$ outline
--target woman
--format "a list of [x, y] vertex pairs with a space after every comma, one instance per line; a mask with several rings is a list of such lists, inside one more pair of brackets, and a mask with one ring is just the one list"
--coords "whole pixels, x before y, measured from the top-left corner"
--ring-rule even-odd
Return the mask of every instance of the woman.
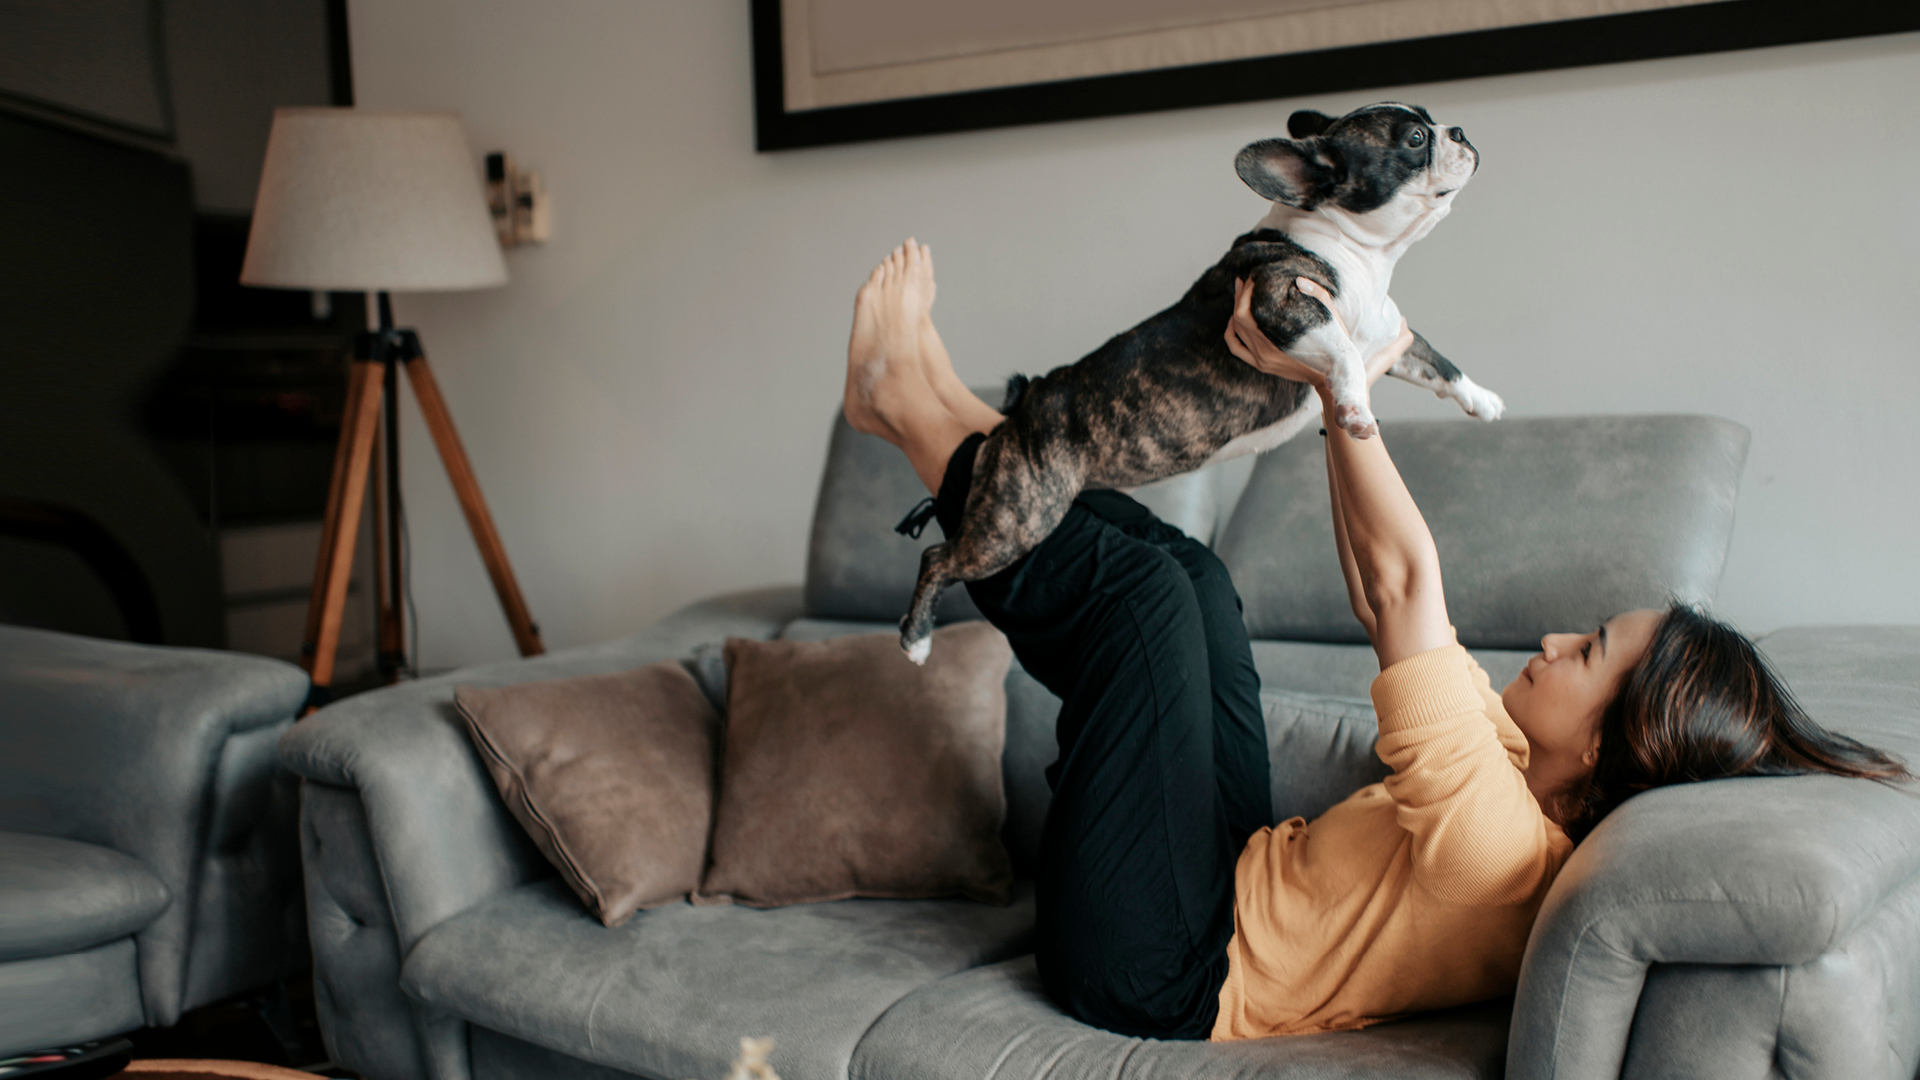
[[[1383, 668], [1372, 689], [1390, 779], [1361, 790], [1316, 820], [1270, 824], [1266, 744], [1250, 647], [1229, 576], [1212, 553], [1119, 492], [1086, 491], [1047, 540], [1003, 573], [967, 585], [977, 607], [1006, 634], [1025, 669], [1062, 699], [1053, 792], [1036, 878], [1036, 964], [1049, 995], [1079, 1019], [1123, 1034], [1165, 1038], [1243, 1038], [1359, 1027], [1406, 1012], [1457, 1005], [1511, 993], [1534, 913], [1575, 842], [1630, 794], [1663, 784], [1735, 775], [1814, 770], [1882, 779], [1906, 776], [1896, 761], [1808, 722], [1744, 637], [1686, 607], [1621, 613], [1589, 633], [1553, 634], [1502, 694], [1453, 638], [1432, 539], [1379, 438], [1359, 442], [1326, 424], [1333, 524], [1351, 601]], [[975, 452], [1001, 416], [961, 385], [929, 317], [934, 291], [930, 252], [910, 239], [877, 267], [857, 297], [844, 408], [851, 424], [900, 446], [931, 493], [940, 525], [951, 535], [966, 501]], [[1241, 284], [1226, 340], [1237, 357], [1266, 372], [1309, 384], [1330, 408], [1325, 377], [1274, 348], [1250, 318], [1250, 287]], [[1368, 364], [1375, 381], [1412, 341], [1403, 335]], [[1325, 303], [1327, 294], [1303, 278], [1298, 287]]]

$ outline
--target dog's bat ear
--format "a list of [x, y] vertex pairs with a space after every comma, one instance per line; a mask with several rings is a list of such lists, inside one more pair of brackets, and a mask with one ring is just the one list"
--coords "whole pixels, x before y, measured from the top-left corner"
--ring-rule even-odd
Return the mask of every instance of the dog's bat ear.
[[1257, 193], [1271, 200], [1308, 211], [1330, 196], [1345, 176], [1344, 160], [1337, 147], [1317, 137], [1296, 140], [1270, 139], [1254, 143], [1242, 149], [1236, 157], [1235, 166], [1239, 177]]
[[1333, 124], [1334, 118], [1315, 110], [1300, 110], [1293, 113], [1288, 120], [1288, 130], [1293, 139], [1303, 139], [1323, 134], [1329, 125]]

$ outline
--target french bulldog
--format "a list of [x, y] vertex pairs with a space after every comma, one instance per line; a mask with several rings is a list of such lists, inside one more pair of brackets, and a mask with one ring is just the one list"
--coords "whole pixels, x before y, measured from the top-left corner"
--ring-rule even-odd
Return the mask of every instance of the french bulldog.
[[[1284, 351], [1329, 374], [1336, 423], [1356, 439], [1378, 433], [1366, 396], [1365, 359], [1399, 336], [1403, 319], [1387, 288], [1400, 255], [1448, 215], [1455, 197], [1477, 170], [1478, 154], [1460, 127], [1436, 123], [1424, 108], [1382, 102], [1336, 118], [1309, 109], [1296, 112], [1287, 121], [1290, 138], [1261, 140], [1242, 149], [1234, 161], [1239, 177], [1273, 206], [1176, 304], [1110, 340], [1083, 359], [1035, 378], [1013, 377], [1000, 423], [980, 447], [958, 535], [925, 550], [909, 610], [901, 624], [901, 645], [917, 664], [927, 659], [938, 594], [953, 582], [983, 579], [1011, 565], [1053, 531], [1083, 488], [1132, 488], [1219, 461], [1271, 449], [1315, 422], [1308, 386], [1262, 372], [1232, 355], [1224, 342], [1238, 278], [1254, 282], [1252, 312], [1263, 333]], [[1415, 333], [1412, 345], [1388, 373], [1455, 401], [1469, 414], [1491, 422], [1504, 411], [1501, 398], [1477, 385]], [[1343, 334], [1326, 306], [1296, 287], [1300, 276], [1315, 281], [1332, 295], [1347, 331]]]

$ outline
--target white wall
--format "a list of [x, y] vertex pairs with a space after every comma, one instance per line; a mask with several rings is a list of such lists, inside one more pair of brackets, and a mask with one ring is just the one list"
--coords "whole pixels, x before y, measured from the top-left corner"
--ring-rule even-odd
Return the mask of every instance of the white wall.
[[[770, 155], [753, 153], [747, 4], [388, 0], [351, 6], [357, 101], [367, 106], [454, 108], [464, 113], [476, 153], [503, 147], [543, 173], [556, 202], [553, 242], [509, 254], [513, 284], [495, 292], [401, 297], [398, 314], [421, 330], [547, 642], [562, 647], [635, 631], [680, 604], [719, 590], [798, 580], [829, 419], [838, 404], [852, 291], [878, 257], [909, 232], [933, 244], [941, 280], [936, 315], [964, 377], [978, 385], [1071, 360], [1174, 299], [1263, 208], [1232, 174], [1232, 154], [1306, 104], [1337, 112], [1385, 97], [1417, 102], [1467, 129], [1485, 163], [1454, 216], [1404, 261], [1394, 294], [1419, 328], [1520, 414], [1705, 411], [1742, 421], [1755, 435], [1719, 608], [1752, 632], [1799, 622], [1920, 622], [1920, 371], [1910, 315], [1920, 284], [1920, 34]], [[512, 644], [422, 428], [409, 410], [407, 477], [423, 665], [434, 669], [512, 655]], [[1409, 387], [1388, 385], [1376, 396], [1385, 417], [1447, 416], [1448, 408]]]

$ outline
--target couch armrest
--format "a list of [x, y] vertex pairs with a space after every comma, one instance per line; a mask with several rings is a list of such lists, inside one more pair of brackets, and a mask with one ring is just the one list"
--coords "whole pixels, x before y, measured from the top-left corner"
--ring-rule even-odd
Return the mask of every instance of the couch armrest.
[[[1808, 776], [1727, 780], [1662, 789], [1633, 798], [1602, 823], [1574, 852], [1541, 908], [1523, 963], [1507, 1067], [1514, 1078], [1617, 1078], [1627, 1057], [1628, 1039], [1650, 964], [1798, 966], [1836, 949], [1920, 874], [1920, 791], [1867, 781]], [[1762, 642], [1814, 720], [1920, 762], [1920, 627], [1782, 631]]]
[[401, 955], [435, 925], [486, 898], [548, 873], [550, 869], [506, 810], [453, 708], [453, 690], [459, 684], [494, 686], [619, 670], [689, 654], [697, 645], [731, 636], [770, 638], [803, 609], [798, 587], [782, 587], [728, 595], [691, 605], [638, 634], [599, 645], [468, 669], [345, 699], [296, 724], [280, 742], [280, 760], [285, 767], [308, 779], [359, 791]]
[[266, 658], [214, 651], [135, 645], [15, 627], [0, 627], [0, 828], [86, 841], [137, 857], [167, 885], [175, 902], [138, 935], [143, 1002], [148, 1024], [172, 1024], [181, 1009], [201, 876], [224, 799], [241, 785], [220, 773], [237, 771], [232, 744], [291, 721], [307, 694], [308, 678], [295, 666]]

